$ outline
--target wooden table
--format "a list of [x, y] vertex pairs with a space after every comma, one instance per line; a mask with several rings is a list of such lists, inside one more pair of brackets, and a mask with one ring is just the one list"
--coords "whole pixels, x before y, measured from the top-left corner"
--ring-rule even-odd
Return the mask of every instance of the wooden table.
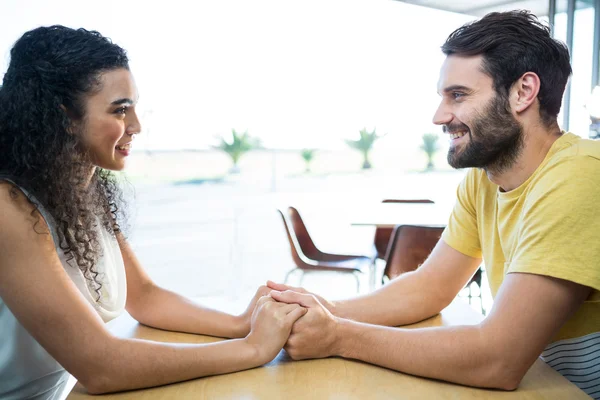
[[[155, 388], [102, 396], [102, 399], [299, 399], [522, 399], [589, 399], [587, 395], [539, 359], [526, 374], [518, 390], [510, 392], [472, 388], [408, 375], [357, 361], [335, 358], [301, 361], [292, 361], [283, 350], [275, 360], [263, 367], [230, 374], [203, 378]], [[221, 340], [216, 338], [157, 330], [139, 325], [127, 315], [116, 320], [111, 329], [119, 336], [133, 337], [166, 342], [206, 343]], [[410, 326], [417, 327], [476, 324], [483, 318], [460, 300], [456, 300], [436, 317]], [[68, 400], [99, 399], [85, 394], [84, 389], [77, 384], [69, 396]]]
[[365, 209], [353, 212], [351, 224], [357, 226], [367, 226], [388, 227], [392, 228], [397, 225], [417, 225], [443, 227], [447, 225], [451, 210], [436, 204], [385, 203], [381, 203]]

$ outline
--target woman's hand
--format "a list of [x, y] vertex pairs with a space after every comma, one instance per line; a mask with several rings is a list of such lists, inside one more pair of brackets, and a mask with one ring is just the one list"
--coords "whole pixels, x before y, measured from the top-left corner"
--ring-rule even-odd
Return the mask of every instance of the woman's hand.
[[235, 336], [242, 338], [247, 336], [250, 332], [252, 316], [255, 309], [258, 301], [261, 297], [269, 295], [271, 289], [264, 285], [261, 285], [257, 290], [255, 294], [251, 300], [248, 306], [244, 312], [236, 317], [237, 321], [237, 327], [236, 331], [239, 333]]
[[293, 304], [279, 303], [269, 296], [263, 296], [257, 302], [251, 320], [251, 330], [245, 340], [256, 348], [258, 352], [258, 356], [262, 364], [272, 361], [283, 347], [289, 336], [294, 323], [307, 312], [307, 309], [297, 304]]

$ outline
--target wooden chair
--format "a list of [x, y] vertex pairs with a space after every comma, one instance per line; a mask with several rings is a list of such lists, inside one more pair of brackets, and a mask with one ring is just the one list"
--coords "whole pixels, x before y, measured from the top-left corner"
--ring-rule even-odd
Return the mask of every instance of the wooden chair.
[[[376, 258], [384, 260], [386, 259], [387, 250], [389, 245], [392, 234], [394, 228], [386, 227], [377, 227], [375, 231], [374, 240], [374, 246], [375, 250]], [[381, 203], [393, 203], [416, 204], [433, 204], [434, 202], [428, 199], [384, 199]]]
[[301, 283], [305, 273], [316, 271], [329, 271], [347, 273], [353, 274], [356, 279], [358, 292], [360, 288], [359, 272], [361, 273], [372, 264], [372, 259], [366, 256], [360, 255], [335, 254], [323, 252], [317, 248], [308, 231], [297, 209], [291, 206], [286, 209], [279, 209], [277, 210], [282, 218], [290, 246], [292, 257], [296, 267], [291, 270], [286, 274], [284, 282], [286, 282], [291, 274], [298, 270], [302, 272]]
[[[417, 226], [409, 225], [402, 225], [394, 227], [391, 240], [386, 256], [386, 263], [382, 279], [382, 284], [386, 278], [391, 280], [404, 273], [416, 270], [427, 258], [441, 237], [444, 228], [438, 227]], [[481, 289], [482, 271], [480, 267], [471, 278], [466, 287], [469, 291], [468, 297], [470, 305], [473, 297], [479, 297], [482, 311], [485, 314], [481, 300]], [[479, 289], [479, 295], [473, 296], [472, 291], [472, 283], [476, 283]]]

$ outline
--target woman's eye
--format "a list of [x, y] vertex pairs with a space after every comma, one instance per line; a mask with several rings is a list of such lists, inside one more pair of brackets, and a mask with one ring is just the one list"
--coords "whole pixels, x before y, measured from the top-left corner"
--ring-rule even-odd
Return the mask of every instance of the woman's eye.
[[121, 107], [115, 110], [115, 112], [116, 114], [125, 115], [127, 110], [127, 107]]

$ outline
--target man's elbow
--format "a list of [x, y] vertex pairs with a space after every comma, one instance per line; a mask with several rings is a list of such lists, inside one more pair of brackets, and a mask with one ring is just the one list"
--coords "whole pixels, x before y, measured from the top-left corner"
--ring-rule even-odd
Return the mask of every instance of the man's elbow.
[[491, 367], [488, 371], [487, 382], [484, 383], [486, 387], [508, 391], [512, 391], [517, 389], [528, 369], [524, 370], [515, 366], [516, 364], [515, 360], [508, 357], [501, 357], [494, 362], [493, 362]]
[[523, 377], [520, 378], [512, 376], [503, 376], [495, 379], [494, 380], [491, 388], [496, 389], [508, 391], [513, 391], [517, 389]]

